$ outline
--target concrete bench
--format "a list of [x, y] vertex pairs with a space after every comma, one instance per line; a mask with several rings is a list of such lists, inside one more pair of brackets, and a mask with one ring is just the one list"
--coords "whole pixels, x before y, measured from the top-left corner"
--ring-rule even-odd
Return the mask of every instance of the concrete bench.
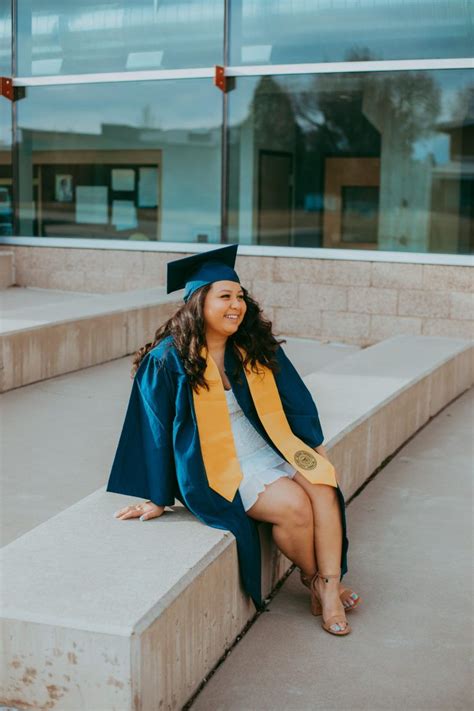
[[[39, 709], [149, 710], [182, 708], [255, 612], [253, 606], [244, 595], [239, 580], [235, 540], [231, 533], [204, 526], [180, 505], [167, 510], [163, 518], [144, 523], [116, 521], [112, 513], [130, 498], [104, 492], [105, 486], [6, 546], [2, 551], [3, 591], [3, 635], [6, 661], [0, 704]], [[347, 500], [378, 466], [434, 415], [472, 384], [472, 344], [452, 339], [401, 336], [358, 351], [304, 378], [319, 407], [330, 455], [338, 471], [341, 487]], [[263, 592], [267, 596], [291, 564], [272, 544], [270, 526], [260, 525], [263, 557]], [[347, 527], [350, 540], [350, 508]]]
[[110, 294], [75, 294], [37, 289], [25, 289], [13, 287], [0, 293], [2, 316], [0, 327], [0, 342], [3, 367], [1, 373], [0, 392], [109, 361], [131, 353], [145, 343], [154, 332], [157, 324], [163, 323], [174, 313], [179, 305], [175, 295], [169, 296], [162, 287]]
[[[131, 357], [128, 356], [2, 393], [0, 397], [2, 468], [2, 511], [0, 548], [103, 486], [106, 471], [110, 470], [132, 385], [130, 377]], [[304, 375], [357, 351], [357, 346], [321, 343], [313, 340], [287, 337], [285, 349], [298, 371]]]

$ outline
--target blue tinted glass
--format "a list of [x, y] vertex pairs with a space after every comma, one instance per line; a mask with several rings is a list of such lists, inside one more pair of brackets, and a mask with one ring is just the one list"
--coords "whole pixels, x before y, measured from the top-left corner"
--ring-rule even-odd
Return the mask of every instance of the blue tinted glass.
[[222, 0], [97, 0], [76, 0], [69, 2], [57, 0], [18, 0], [18, 76], [56, 75], [207, 66], [222, 63], [223, 41], [224, 7]]
[[22, 136], [19, 148], [20, 235], [91, 237], [154, 241], [217, 242], [220, 238], [221, 130], [222, 96], [209, 80], [178, 80], [27, 88], [27, 97], [18, 103], [18, 126]]
[[362, 248], [414, 252], [468, 253], [472, 251], [474, 207], [474, 173], [472, 159], [474, 143], [474, 78], [468, 70], [397, 72], [251, 77], [237, 79], [235, 90], [229, 94], [229, 185], [228, 214], [230, 239], [250, 244], [336, 248]]
[[13, 209], [12, 180], [11, 145], [11, 103], [4, 98], [0, 97], [0, 236], [11, 236], [13, 233]]
[[230, 65], [291, 63], [460, 57], [472, 56], [474, 42], [473, 25], [474, 3], [470, 0], [276, 0], [267, 2], [260, 0], [232, 0], [230, 20]]
[[11, 0], [0, 0], [0, 76], [5, 76], [10, 77], [12, 74], [11, 60], [12, 44], [12, 28], [11, 5]]

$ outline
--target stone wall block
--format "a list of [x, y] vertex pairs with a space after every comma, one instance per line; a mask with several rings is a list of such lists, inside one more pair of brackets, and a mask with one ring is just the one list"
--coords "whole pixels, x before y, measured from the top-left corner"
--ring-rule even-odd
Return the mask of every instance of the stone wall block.
[[53, 270], [63, 270], [67, 269], [67, 261], [69, 257], [69, 253], [77, 250], [66, 248], [39, 247], [37, 248], [30, 248], [31, 252], [28, 259], [29, 266], [36, 269]]
[[301, 337], [318, 338], [321, 336], [321, 315], [318, 310], [314, 310], [309, 314], [298, 308], [291, 309], [275, 307], [274, 312], [273, 328], [275, 332], [279, 334], [292, 335]]
[[133, 272], [135, 274], [143, 274], [144, 270], [144, 253], [139, 251], [119, 250], [109, 250], [104, 260], [106, 269], [112, 271], [112, 272], [128, 274]]
[[422, 327], [422, 335], [431, 336], [438, 336], [454, 338], [461, 338], [469, 340], [474, 338], [474, 322], [465, 320], [447, 319], [437, 319], [427, 318], [423, 320]]
[[474, 320], [474, 293], [466, 293], [454, 292], [450, 294], [450, 319], [470, 320]]
[[369, 336], [372, 343], [389, 338], [395, 335], [421, 335], [422, 327], [422, 319], [414, 317], [391, 316], [372, 314], [370, 324], [370, 331]]
[[86, 276], [83, 271], [75, 270], [63, 270], [65, 269], [49, 272], [47, 280], [48, 284], [48, 288], [61, 290], [82, 292], [86, 291], [85, 287], [86, 283]]
[[274, 272], [276, 257], [270, 257], [242, 256], [237, 254], [235, 266], [235, 270], [239, 276], [242, 284], [246, 288], [246, 280], [258, 280], [264, 282], [273, 282], [275, 277]]
[[348, 287], [348, 311], [360, 313], [394, 315], [397, 311], [397, 303], [398, 293], [396, 289], [388, 289], [358, 286], [358, 287]]
[[438, 265], [423, 265], [423, 289], [439, 292], [442, 291], [457, 291], [472, 292], [474, 285], [474, 276], [472, 267], [466, 266]]
[[262, 281], [255, 281], [253, 285], [253, 294], [255, 298], [263, 308], [270, 306], [285, 307], [290, 309], [298, 307], [298, 284], [264, 282]]
[[40, 288], [46, 289], [50, 288], [50, 270], [44, 269], [33, 268], [29, 266], [25, 267], [20, 262], [16, 268], [16, 273], [15, 282], [17, 286], [25, 287]]
[[367, 262], [336, 260], [321, 260], [320, 282], [326, 284], [364, 286], [369, 286], [371, 279], [371, 264]]
[[414, 316], [434, 318], [444, 318], [449, 317], [450, 305], [449, 294], [445, 293], [440, 293], [426, 292], [419, 290], [402, 290], [399, 294], [398, 314], [402, 316]]
[[299, 306], [310, 311], [314, 309], [329, 311], [345, 311], [347, 308], [347, 291], [346, 287], [326, 285], [317, 285], [301, 283], [298, 288], [299, 293], [298, 298], [298, 302]]
[[321, 334], [324, 339], [331, 340], [341, 340], [347, 343], [353, 343], [363, 345], [369, 344], [370, 316], [365, 314], [361, 315], [350, 313], [322, 312]]
[[130, 273], [131, 274], [125, 274], [123, 283], [125, 291], [132, 291], [144, 289], [153, 288], [160, 286], [164, 286], [158, 277], [151, 274], [146, 275]]
[[98, 249], [71, 248], [67, 250], [66, 264], [68, 269], [90, 271], [101, 271], [108, 268], [108, 257], [111, 250]]
[[91, 293], [114, 293], [121, 292], [126, 290], [127, 277], [122, 273], [113, 273], [106, 271], [85, 271], [84, 288], [85, 291]]
[[413, 289], [422, 289], [423, 269], [422, 265], [399, 263], [372, 262], [372, 273], [371, 286], [380, 288]]
[[304, 282], [310, 284], [317, 284], [321, 282], [322, 266], [322, 260], [295, 258], [277, 258], [276, 256], [274, 266], [274, 280], [277, 282], [290, 282], [299, 283]]

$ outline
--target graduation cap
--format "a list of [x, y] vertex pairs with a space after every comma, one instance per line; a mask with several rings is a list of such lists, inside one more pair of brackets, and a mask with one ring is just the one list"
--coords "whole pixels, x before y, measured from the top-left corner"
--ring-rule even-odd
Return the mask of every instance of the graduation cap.
[[184, 301], [188, 300], [192, 293], [202, 286], [216, 281], [227, 280], [240, 283], [240, 279], [234, 269], [238, 243], [173, 261], [167, 263], [167, 294], [185, 288]]

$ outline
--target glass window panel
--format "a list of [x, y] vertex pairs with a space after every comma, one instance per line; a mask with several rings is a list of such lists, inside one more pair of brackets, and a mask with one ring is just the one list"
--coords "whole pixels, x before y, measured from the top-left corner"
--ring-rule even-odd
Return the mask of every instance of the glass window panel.
[[245, 244], [337, 248], [350, 248], [466, 254], [472, 252], [474, 197], [474, 81], [472, 72], [465, 70], [248, 77], [237, 78], [235, 90], [229, 94], [229, 145], [228, 228], [230, 240]]
[[26, 98], [18, 103], [19, 151], [20, 235], [35, 235], [51, 237], [79, 237], [111, 239], [218, 242], [220, 238], [221, 130], [222, 102], [221, 94], [208, 79], [43, 87], [28, 87]]
[[88, 0], [69, 2], [57, 0], [18, 0], [18, 76], [56, 75], [212, 66], [222, 63], [224, 14], [224, 3], [220, 0]]
[[0, 0], [0, 76], [12, 77], [12, 27], [11, 4], [11, 0]]
[[231, 0], [230, 29], [230, 65], [301, 63], [428, 58], [471, 57], [474, 43], [473, 24], [474, 4], [469, 0], [356, 0], [273, 0], [267, 3], [260, 0]]
[[11, 123], [12, 114], [11, 103], [4, 98], [0, 97], [0, 236], [11, 236], [13, 233], [13, 208], [11, 148], [12, 144]]

